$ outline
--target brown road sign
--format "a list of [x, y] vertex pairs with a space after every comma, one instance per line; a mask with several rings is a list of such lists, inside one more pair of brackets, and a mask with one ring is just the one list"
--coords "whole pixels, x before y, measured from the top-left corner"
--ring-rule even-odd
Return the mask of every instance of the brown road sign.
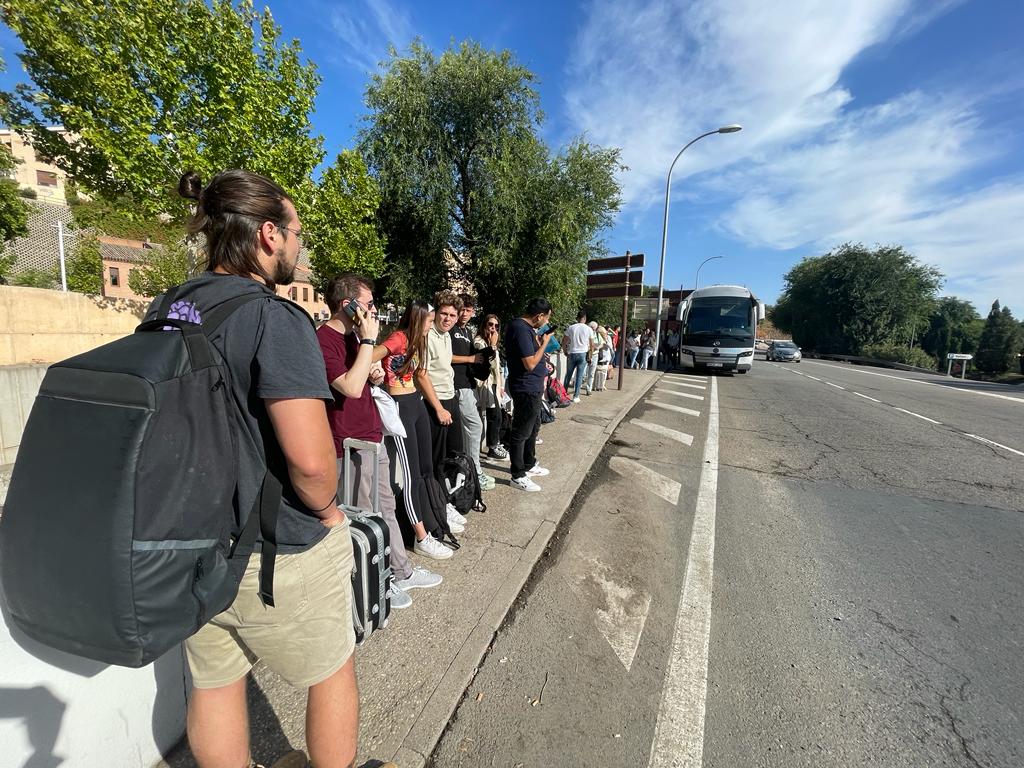
[[[592, 274], [587, 276], [587, 286], [621, 285], [627, 282], [627, 274], [624, 270], [615, 272], [606, 273]], [[643, 274], [643, 270], [635, 270], [628, 273], [628, 282], [633, 283], [642, 283]]]
[[[592, 272], [619, 269], [625, 269], [627, 265], [626, 256], [595, 259], [588, 260], [588, 271]], [[644, 254], [632, 254], [629, 258], [629, 268], [644, 267]]]
[[[607, 298], [622, 298], [626, 293], [626, 287], [624, 286], [606, 287], [591, 287], [586, 290], [586, 299]], [[629, 297], [637, 297], [641, 295], [643, 286], [639, 283], [629, 285], [628, 292]]]

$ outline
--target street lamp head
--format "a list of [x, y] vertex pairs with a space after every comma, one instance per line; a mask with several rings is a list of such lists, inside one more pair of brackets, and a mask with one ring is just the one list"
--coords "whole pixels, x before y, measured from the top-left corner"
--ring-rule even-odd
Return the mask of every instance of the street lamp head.
[[742, 126], [738, 124], [730, 124], [719, 128], [717, 132], [721, 134], [738, 132], [738, 131], [742, 130]]

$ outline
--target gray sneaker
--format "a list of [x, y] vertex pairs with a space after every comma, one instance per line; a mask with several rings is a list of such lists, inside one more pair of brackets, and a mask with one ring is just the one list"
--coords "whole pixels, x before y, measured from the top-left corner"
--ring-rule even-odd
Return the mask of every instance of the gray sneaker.
[[439, 574], [430, 571], [420, 566], [414, 566], [412, 574], [408, 578], [395, 581], [394, 585], [404, 591], [416, 588], [431, 588], [440, 585], [444, 578]]
[[412, 606], [412, 598], [399, 586], [397, 582], [393, 582], [391, 594], [391, 607], [395, 609], [403, 609]]

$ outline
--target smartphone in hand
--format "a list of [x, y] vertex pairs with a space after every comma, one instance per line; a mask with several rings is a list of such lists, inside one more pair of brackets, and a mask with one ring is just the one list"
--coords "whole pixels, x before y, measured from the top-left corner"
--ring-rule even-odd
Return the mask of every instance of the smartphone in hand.
[[358, 301], [351, 299], [343, 307], [344, 311], [356, 327], [360, 327], [362, 319], [367, 314]]

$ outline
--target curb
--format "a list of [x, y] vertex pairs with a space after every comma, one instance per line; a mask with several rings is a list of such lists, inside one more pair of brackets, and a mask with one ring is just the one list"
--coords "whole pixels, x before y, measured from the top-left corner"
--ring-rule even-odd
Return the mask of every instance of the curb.
[[580, 462], [567, 485], [572, 491], [564, 491], [551, 503], [551, 512], [542, 522], [511, 571], [506, 582], [498, 591], [428, 699], [416, 721], [391, 759], [403, 768], [424, 768], [472, 680], [494, 637], [544, 552], [562, 517], [571, 505], [583, 481], [614, 431], [629, 412], [666, 373], [660, 370], [633, 398], [622, 406], [603, 431], [604, 440], [592, 447], [589, 456]]

